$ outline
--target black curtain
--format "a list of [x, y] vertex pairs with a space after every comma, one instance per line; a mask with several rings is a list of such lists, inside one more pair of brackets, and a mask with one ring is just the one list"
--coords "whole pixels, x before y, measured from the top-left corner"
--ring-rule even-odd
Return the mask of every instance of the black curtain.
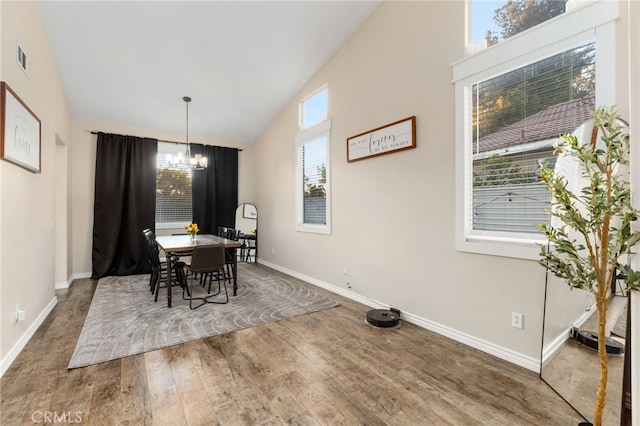
[[192, 197], [193, 219], [198, 225], [202, 233], [217, 234], [218, 226], [235, 227], [235, 214], [238, 203], [238, 149], [197, 144], [190, 144], [192, 155], [201, 154], [208, 158], [208, 168], [198, 171], [193, 171], [192, 180]]
[[124, 275], [149, 273], [148, 253], [142, 233], [143, 228], [155, 229], [156, 171], [157, 140], [130, 136], [98, 133], [97, 142], [92, 260], [92, 278], [114, 275]]

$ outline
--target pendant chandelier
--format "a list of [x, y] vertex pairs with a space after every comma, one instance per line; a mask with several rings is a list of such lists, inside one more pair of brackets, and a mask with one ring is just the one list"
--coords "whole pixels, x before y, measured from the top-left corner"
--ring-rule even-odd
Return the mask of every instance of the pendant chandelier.
[[186, 105], [186, 151], [183, 153], [179, 152], [177, 155], [167, 155], [167, 161], [170, 167], [175, 168], [184, 168], [194, 170], [202, 170], [208, 167], [208, 159], [200, 154], [196, 154], [192, 158], [189, 141], [189, 125], [188, 106], [191, 101], [190, 97], [186, 96], [182, 98]]

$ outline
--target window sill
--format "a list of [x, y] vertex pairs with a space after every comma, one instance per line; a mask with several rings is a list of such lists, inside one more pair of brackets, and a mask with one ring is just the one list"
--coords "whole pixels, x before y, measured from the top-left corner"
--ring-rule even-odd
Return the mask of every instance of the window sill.
[[189, 221], [185, 221], [187, 222], [159, 222], [155, 223], [156, 229], [183, 229], [183, 227], [189, 223], [191, 222]]
[[480, 254], [522, 259], [531, 260], [538, 260], [541, 258], [540, 253], [540, 247], [547, 244], [546, 240], [533, 238], [529, 239], [489, 236], [469, 236], [464, 239], [457, 240], [455, 247], [457, 251]]
[[296, 231], [301, 232], [321, 234], [330, 235], [332, 231], [328, 225], [322, 225], [302, 224], [296, 224]]

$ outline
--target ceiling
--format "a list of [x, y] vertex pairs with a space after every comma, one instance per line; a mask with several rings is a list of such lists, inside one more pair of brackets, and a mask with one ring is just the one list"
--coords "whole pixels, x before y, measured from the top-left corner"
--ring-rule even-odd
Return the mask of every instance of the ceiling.
[[[254, 142], [303, 85], [333, 56], [379, 4], [379, 0], [362, 1], [93, 1], [40, 1], [39, 6], [74, 118], [84, 120], [91, 120], [170, 132], [185, 132], [185, 95], [192, 98], [189, 108], [189, 134], [199, 136], [242, 142]], [[32, 69], [38, 59], [31, 57]]]

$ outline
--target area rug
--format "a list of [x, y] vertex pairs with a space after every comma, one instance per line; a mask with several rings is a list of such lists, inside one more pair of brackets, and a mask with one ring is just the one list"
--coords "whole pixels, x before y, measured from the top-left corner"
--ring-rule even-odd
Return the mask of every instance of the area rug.
[[280, 320], [337, 306], [337, 302], [319, 295], [311, 289], [274, 273], [268, 269], [252, 264], [239, 264], [237, 297], [232, 295], [233, 291], [229, 285], [229, 303], [224, 305], [208, 304], [194, 310], [189, 310], [188, 301], [182, 300], [182, 290], [178, 287], [173, 287], [172, 308], [167, 308], [166, 288], [160, 289], [159, 300], [155, 304], [149, 290], [149, 275], [139, 275], [103, 278], [99, 280], [86, 320], [68, 368], [73, 369], [158, 349], [207, 337]]

